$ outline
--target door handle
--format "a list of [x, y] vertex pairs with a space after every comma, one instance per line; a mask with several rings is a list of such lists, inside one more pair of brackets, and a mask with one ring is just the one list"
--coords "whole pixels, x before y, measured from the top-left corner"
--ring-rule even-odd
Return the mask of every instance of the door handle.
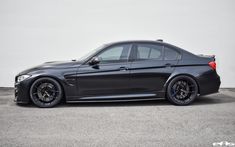
[[127, 71], [129, 69], [126, 67], [120, 67], [119, 70], [122, 71]]
[[170, 63], [166, 63], [165, 66], [167, 67], [169, 67], [174, 66]]

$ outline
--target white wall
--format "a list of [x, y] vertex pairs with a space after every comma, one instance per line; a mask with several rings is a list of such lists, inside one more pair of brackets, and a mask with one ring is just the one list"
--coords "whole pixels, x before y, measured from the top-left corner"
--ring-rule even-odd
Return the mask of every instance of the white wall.
[[233, 61], [235, 50], [235, 0], [134, 0], [72, 0], [0, 0], [0, 86], [13, 86], [14, 77], [17, 73], [26, 68], [48, 61], [73, 59], [81, 56], [93, 49], [104, 43], [115, 41], [134, 39], [145, 39], [154, 40], [161, 38], [170, 43], [186, 49], [197, 54], [216, 54], [218, 66], [218, 71], [221, 76], [223, 87], [235, 87], [235, 65]]

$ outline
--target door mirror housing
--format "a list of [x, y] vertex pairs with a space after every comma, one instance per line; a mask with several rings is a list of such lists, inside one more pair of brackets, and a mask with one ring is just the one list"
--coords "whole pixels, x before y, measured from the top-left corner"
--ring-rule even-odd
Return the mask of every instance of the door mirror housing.
[[100, 63], [101, 59], [100, 57], [93, 57], [89, 62], [90, 65], [95, 65]]

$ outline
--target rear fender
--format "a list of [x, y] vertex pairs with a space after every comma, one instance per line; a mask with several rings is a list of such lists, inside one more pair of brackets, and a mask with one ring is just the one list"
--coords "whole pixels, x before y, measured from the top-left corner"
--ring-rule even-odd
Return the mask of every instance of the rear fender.
[[200, 66], [200, 68], [197, 67], [199, 66], [192, 66], [194, 67], [188, 66], [184, 66], [186, 67], [176, 67], [174, 71], [168, 78], [163, 87], [163, 91], [167, 91], [168, 84], [169, 84], [171, 80], [178, 76], [185, 75], [183, 76], [188, 76], [192, 78], [196, 81], [198, 87], [199, 93], [200, 95], [200, 85], [199, 80], [198, 80], [201, 75], [207, 71], [208, 71], [209, 67], [207, 66]]

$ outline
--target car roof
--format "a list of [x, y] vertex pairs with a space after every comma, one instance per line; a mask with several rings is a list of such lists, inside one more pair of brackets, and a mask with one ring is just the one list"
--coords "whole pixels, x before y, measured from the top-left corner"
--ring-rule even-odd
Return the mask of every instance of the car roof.
[[162, 41], [158, 41], [148, 40], [126, 40], [124, 41], [118, 41], [109, 43], [107, 43], [111, 45], [112, 44], [126, 43], [164, 43]]
[[122, 41], [112, 42], [105, 45], [109, 46], [118, 44], [127, 43], [155, 43], [159, 44], [164, 45], [175, 48], [176, 49], [181, 52], [188, 53], [186, 54], [195, 55], [190, 52], [174, 45], [164, 42], [162, 41], [164, 40], [160, 39], [158, 40], [128, 40]]
[[113, 42], [106, 44], [107, 46], [112, 45], [126, 43], [157, 43], [158, 44], [170, 46], [176, 48], [180, 50], [184, 50], [181, 48], [168, 43], [164, 42], [161, 40], [124, 40], [126, 41], [121, 41]]

